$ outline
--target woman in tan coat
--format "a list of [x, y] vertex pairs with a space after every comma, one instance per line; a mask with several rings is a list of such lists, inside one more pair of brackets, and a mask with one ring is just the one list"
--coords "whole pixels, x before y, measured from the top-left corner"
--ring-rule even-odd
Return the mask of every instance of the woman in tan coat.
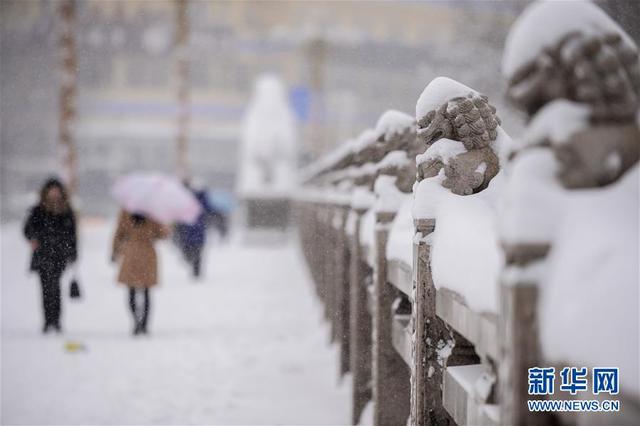
[[[118, 278], [119, 282], [129, 287], [129, 302], [135, 325], [133, 334], [147, 333], [147, 322], [150, 306], [149, 289], [157, 284], [157, 257], [154, 245], [155, 240], [166, 238], [169, 232], [167, 228], [152, 220], [140, 214], [131, 214], [121, 210], [113, 242], [112, 261], [116, 262], [121, 260], [120, 270]], [[143, 295], [143, 305], [139, 306], [136, 300], [138, 293]]]

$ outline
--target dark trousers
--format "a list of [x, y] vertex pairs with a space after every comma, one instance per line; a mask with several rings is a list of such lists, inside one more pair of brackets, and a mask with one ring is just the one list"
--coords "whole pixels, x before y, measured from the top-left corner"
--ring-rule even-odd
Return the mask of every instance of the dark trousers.
[[[142, 328], [140, 329], [146, 330], [148, 317], [150, 307], [149, 288], [139, 289], [133, 288], [129, 288], [129, 303], [131, 311], [133, 315], [136, 326]], [[142, 294], [143, 298], [142, 307], [137, 302], [137, 294]]]
[[192, 272], [194, 277], [199, 277], [201, 273], [201, 258], [203, 245], [196, 245], [194, 246], [188, 246], [184, 248], [185, 257], [192, 267]]
[[61, 298], [60, 281], [62, 274], [62, 270], [56, 269], [45, 269], [39, 271], [42, 289], [42, 298], [45, 326], [53, 325], [59, 327], [61, 311]]

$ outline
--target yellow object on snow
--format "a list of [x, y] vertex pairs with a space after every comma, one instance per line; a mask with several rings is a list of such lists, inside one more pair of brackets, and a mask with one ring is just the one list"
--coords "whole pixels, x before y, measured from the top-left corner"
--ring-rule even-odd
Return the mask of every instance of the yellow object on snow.
[[85, 345], [83, 343], [79, 342], [71, 341], [67, 341], [65, 344], [65, 350], [68, 352], [72, 353], [84, 351], [87, 349]]

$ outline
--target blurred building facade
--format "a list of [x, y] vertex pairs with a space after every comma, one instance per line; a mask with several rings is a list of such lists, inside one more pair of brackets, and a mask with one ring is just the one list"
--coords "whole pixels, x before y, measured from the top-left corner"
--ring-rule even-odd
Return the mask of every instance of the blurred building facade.
[[[489, 95], [501, 111], [507, 130], [518, 125], [502, 102], [503, 83], [498, 71], [503, 38], [523, 4], [516, 3], [398, 1], [394, 2], [212, 1], [190, 1], [189, 6], [190, 28], [189, 50], [191, 90], [189, 157], [191, 171], [213, 188], [230, 189], [234, 186], [241, 122], [254, 77], [265, 71], [279, 74], [289, 85], [290, 98], [301, 125], [300, 164], [311, 161], [343, 140], [372, 125], [383, 111], [392, 107], [413, 114], [416, 100], [426, 84], [437, 75], [448, 75]], [[101, 0], [77, 3], [78, 89], [78, 118], [75, 129], [78, 158], [80, 211], [92, 214], [109, 213], [115, 208], [109, 197], [109, 188], [115, 177], [130, 170], [147, 169], [174, 171], [177, 104], [174, 42], [175, 4], [172, 0], [136, 1]], [[45, 0], [10, 0], [1, 2], [1, 114], [2, 164], [1, 189], [3, 219], [21, 216], [42, 179], [58, 170], [57, 120], [58, 97], [56, 1]]]

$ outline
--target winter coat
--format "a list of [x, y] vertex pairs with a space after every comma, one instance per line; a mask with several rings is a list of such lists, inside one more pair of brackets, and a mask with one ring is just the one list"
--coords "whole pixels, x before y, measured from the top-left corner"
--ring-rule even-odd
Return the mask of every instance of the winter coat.
[[37, 241], [37, 248], [33, 251], [30, 268], [33, 271], [42, 272], [63, 271], [68, 264], [74, 262], [77, 257], [77, 240], [75, 216], [73, 211], [69, 209], [60, 213], [54, 213], [37, 204], [30, 212], [26, 220], [23, 231], [26, 239]]
[[125, 212], [121, 212], [119, 217], [116, 231], [113, 240], [112, 257], [115, 261], [121, 258], [121, 265], [117, 281], [133, 288], [148, 288], [157, 284], [157, 257], [154, 245], [155, 240], [165, 238], [168, 233], [165, 227], [148, 218], [142, 224], [135, 224], [131, 215]]
[[194, 223], [192, 224], [181, 223], [176, 226], [177, 240], [182, 250], [188, 250], [191, 248], [198, 248], [204, 246], [206, 239], [206, 229], [207, 225], [206, 220], [208, 215], [214, 211], [207, 199], [204, 191], [198, 191], [193, 194], [199, 202], [202, 208], [202, 212]]

